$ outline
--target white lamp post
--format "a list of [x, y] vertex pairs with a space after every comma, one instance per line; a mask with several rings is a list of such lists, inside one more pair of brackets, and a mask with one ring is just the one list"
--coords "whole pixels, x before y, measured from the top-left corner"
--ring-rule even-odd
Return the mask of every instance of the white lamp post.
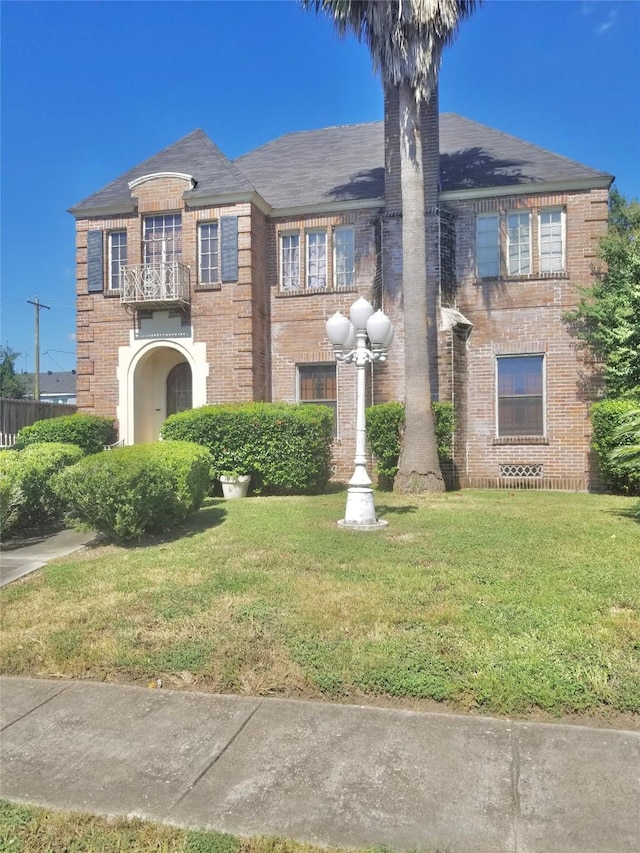
[[344, 363], [355, 363], [357, 371], [356, 406], [356, 442], [355, 469], [348, 487], [345, 518], [337, 523], [341, 526], [365, 530], [373, 530], [387, 525], [386, 521], [379, 520], [376, 516], [371, 480], [366, 469], [365, 368], [368, 363], [386, 360], [388, 348], [393, 340], [394, 331], [391, 321], [381, 310], [376, 311], [368, 301], [361, 297], [350, 308], [350, 319], [338, 312], [328, 319], [326, 326], [327, 337], [333, 346], [337, 361]]

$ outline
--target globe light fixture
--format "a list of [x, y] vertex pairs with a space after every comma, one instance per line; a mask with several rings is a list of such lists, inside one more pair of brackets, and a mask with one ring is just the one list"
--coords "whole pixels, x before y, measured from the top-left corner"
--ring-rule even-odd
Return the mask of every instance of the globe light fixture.
[[343, 527], [364, 530], [374, 530], [386, 526], [387, 522], [377, 518], [370, 478], [367, 472], [365, 404], [366, 366], [371, 363], [386, 361], [387, 351], [393, 339], [394, 330], [391, 321], [381, 310], [376, 311], [368, 301], [361, 297], [351, 307], [348, 318], [338, 311], [326, 321], [326, 334], [333, 347], [336, 360], [342, 363], [355, 364], [357, 372], [356, 397], [356, 436], [355, 469], [348, 486], [345, 517], [337, 523]]

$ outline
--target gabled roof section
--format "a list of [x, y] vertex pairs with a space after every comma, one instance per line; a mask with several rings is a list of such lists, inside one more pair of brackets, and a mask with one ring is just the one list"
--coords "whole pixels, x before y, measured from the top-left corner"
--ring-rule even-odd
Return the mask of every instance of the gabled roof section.
[[440, 128], [440, 171], [441, 191], [446, 192], [537, 184], [577, 183], [601, 180], [605, 184], [614, 178], [608, 173], [596, 170], [520, 139], [458, 115], [449, 113], [441, 115]]
[[202, 130], [198, 129], [133, 168], [112, 182], [70, 209], [71, 213], [78, 217], [95, 215], [96, 211], [127, 212], [133, 210], [132, 193], [128, 186], [130, 182], [151, 173], [176, 172], [192, 175], [196, 182], [195, 188], [185, 193], [185, 198], [192, 200], [214, 196], [232, 195], [239, 193], [253, 192], [254, 188], [239, 170], [218, 148]]
[[[357, 203], [384, 198], [384, 130], [383, 121], [365, 124], [342, 126], [288, 134], [238, 158], [235, 162], [265, 200], [276, 210], [323, 205], [337, 201]], [[613, 180], [611, 175], [588, 167], [486, 126], [454, 114], [442, 114], [440, 118], [441, 190], [447, 192], [505, 188], [539, 184], [565, 184], [569, 187], [591, 182], [599, 182], [605, 186]]]
[[318, 130], [289, 133], [239, 158], [234, 161], [272, 208], [286, 208], [307, 205], [325, 204], [338, 201], [363, 201], [384, 198], [384, 134], [383, 121], [364, 124], [331, 127]]

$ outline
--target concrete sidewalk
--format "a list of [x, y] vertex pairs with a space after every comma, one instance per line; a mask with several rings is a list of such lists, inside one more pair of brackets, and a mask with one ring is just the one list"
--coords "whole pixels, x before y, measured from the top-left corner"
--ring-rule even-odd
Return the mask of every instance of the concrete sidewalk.
[[2, 678], [0, 710], [2, 733], [2, 797], [51, 807], [113, 815], [131, 815], [190, 827], [213, 828], [241, 835], [282, 835], [319, 844], [362, 847], [376, 845], [467, 853], [623, 853], [640, 850], [640, 733], [635, 732], [296, 701], [210, 695], [95, 683]]
[[31, 535], [20, 540], [10, 540], [3, 542], [0, 551], [0, 586], [3, 586], [43, 566], [51, 560], [72, 553], [96, 539], [96, 532], [81, 533], [71, 529], [62, 528], [58, 530], [45, 529], [38, 531], [34, 531]]

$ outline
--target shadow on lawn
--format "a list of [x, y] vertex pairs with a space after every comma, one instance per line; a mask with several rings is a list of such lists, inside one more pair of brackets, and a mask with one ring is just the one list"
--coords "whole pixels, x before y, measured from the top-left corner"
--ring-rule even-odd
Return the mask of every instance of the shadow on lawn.
[[[155, 546], [159, 544], [166, 544], [193, 536], [218, 526], [225, 521], [227, 513], [222, 505], [222, 501], [215, 498], [205, 499], [203, 506], [199, 511], [188, 517], [185, 521], [171, 529], [145, 534], [139, 538], [119, 543], [122, 548], [135, 548]], [[103, 544], [99, 542], [95, 544]]]
[[377, 505], [377, 511], [380, 516], [383, 516], [389, 514], [408, 514], [417, 512], [418, 507], [409, 505], [401, 506], [381, 505]]
[[640, 503], [629, 509], [615, 510], [608, 511], [609, 513], [618, 517], [630, 519], [630, 520], [640, 524]]

